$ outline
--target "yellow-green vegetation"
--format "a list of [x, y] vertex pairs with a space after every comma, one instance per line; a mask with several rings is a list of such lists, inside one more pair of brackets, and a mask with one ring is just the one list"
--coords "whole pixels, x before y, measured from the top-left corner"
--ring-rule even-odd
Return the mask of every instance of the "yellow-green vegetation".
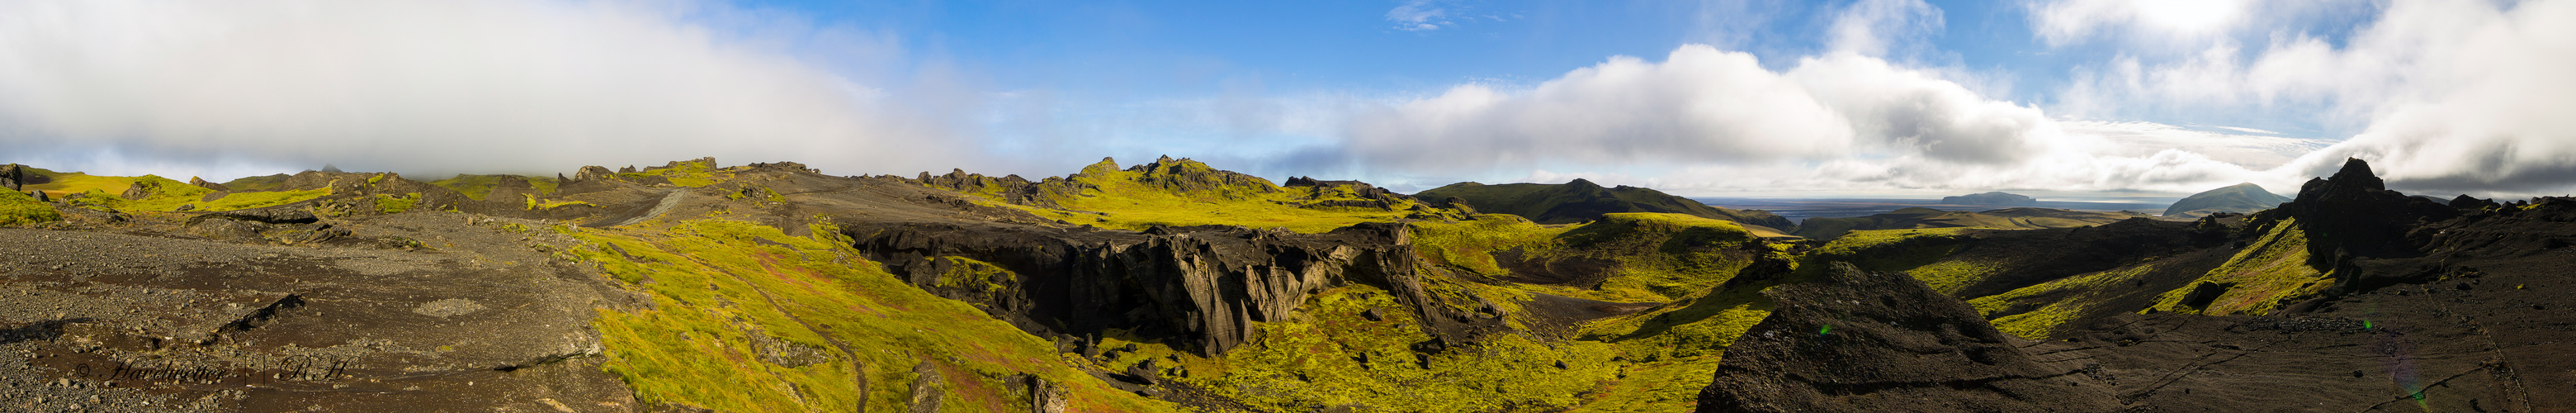
[[272, 175], [245, 177], [222, 183], [223, 186], [232, 191], [265, 191], [274, 190], [283, 186], [285, 182], [291, 176], [283, 174], [274, 174]]
[[[1586, 412], [1693, 412], [1698, 391], [1708, 383], [1721, 360], [1725, 348], [1771, 313], [1776, 305], [1759, 294], [1762, 289], [1801, 278], [1789, 277], [1760, 283], [1741, 283], [1711, 290], [1635, 314], [1596, 321], [1582, 327], [1580, 339], [1610, 343], [1619, 349], [1624, 359], [1634, 364], [1625, 365], [1625, 378], [1596, 391], [1591, 403], [1574, 410]], [[1784, 255], [1772, 255], [1773, 259], [1789, 259]]]
[[332, 194], [331, 190], [327, 187], [311, 190], [231, 193], [215, 200], [198, 204], [197, 210], [206, 211], [221, 211], [264, 207], [288, 204], [318, 198]]
[[47, 192], [48, 196], [58, 198], [67, 195], [97, 190], [109, 193], [123, 193], [134, 181], [131, 177], [95, 176], [80, 172], [57, 172], [40, 168], [21, 166], [25, 174], [43, 176], [51, 181], [43, 184], [22, 185], [23, 190], [41, 190]]
[[318, 198], [332, 194], [329, 188], [296, 191], [246, 192], [229, 193], [212, 201], [203, 201], [203, 197], [215, 191], [152, 175], [145, 175], [140, 177], [126, 178], [131, 186], [140, 185], [153, 187], [143, 199], [128, 199], [119, 194], [107, 192], [104, 188], [92, 188], [81, 193], [82, 198], [69, 200], [71, 204], [96, 208], [107, 208], [132, 212], [170, 212], [184, 205], [195, 205], [192, 211], [224, 211], [281, 205]]
[[[1613, 362], [1626, 378], [1610, 380], [1589, 391], [1575, 412], [1692, 411], [1699, 388], [1709, 380], [1726, 346], [1770, 313], [1773, 305], [1757, 293], [1772, 283], [1757, 283], [1711, 292], [1743, 270], [1761, 253], [1786, 261], [1787, 255], [1770, 248], [1747, 248], [1745, 244], [1760, 242], [1754, 233], [1733, 222], [1680, 214], [1656, 213], [1617, 213], [1583, 225], [1541, 225], [1509, 215], [1481, 215], [1472, 222], [1414, 222], [1416, 251], [1432, 264], [1495, 278], [1506, 274], [1505, 264], [1497, 262], [1493, 253], [1518, 250], [1525, 259], [1595, 259], [1617, 263], [1611, 275], [1596, 289], [1504, 283], [1456, 285], [1459, 294], [1474, 294], [1504, 307], [1525, 299], [1532, 292], [1618, 302], [1673, 302], [1638, 314], [1601, 320], [1580, 327], [1580, 338], [1559, 346], [1608, 346], [1626, 362]], [[1424, 288], [1442, 296], [1446, 282], [1425, 282]]]
[[182, 182], [152, 175], [129, 178], [129, 189], [138, 186], [148, 188], [148, 196], [141, 199], [126, 199], [121, 196], [99, 198], [100, 205], [126, 211], [172, 211], [183, 205], [202, 203], [202, 197], [215, 191]]
[[2033, 340], [2046, 340], [2059, 327], [2095, 309], [2103, 297], [2110, 295], [2120, 286], [2153, 270], [2153, 265], [2143, 264], [2134, 266], [2068, 277], [1995, 295], [1981, 297], [1968, 301], [2000, 331]]
[[[2274, 309], [2323, 292], [2335, 284], [2330, 275], [2308, 266], [2308, 240], [2304, 231], [2298, 229], [2294, 219], [2282, 219], [2261, 237], [2220, 266], [2208, 272], [2194, 283], [2160, 295], [2154, 309], [2215, 315], [2240, 314], [2263, 315]], [[2193, 308], [2183, 305], [2182, 301], [2200, 282], [2206, 282], [2226, 287], [2226, 291], [2204, 308]]]
[[522, 194], [525, 200], [525, 206], [527, 210], [547, 210], [570, 205], [593, 205], [585, 201], [573, 200], [566, 200], [550, 201], [542, 200], [531, 194]]
[[24, 193], [13, 191], [0, 190], [0, 225], [19, 225], [57, 221], [61, 219], [61, 214], [50, 205]]
[[[455, 190], [471, 199], [482, 200], [497, 186], [501, 178], [513, 175], [477, 175], [459, 174], [454, 177], [427, 182], [431, 184]], [[550, 193], [560, 184], [552, 178], [534, 177], [521, 177], [530, 183], [539, 194]]]
[[[1020, 374], [1034, 374], [1064, 387], [1073, 411], [1177, 411], [1174, 406], [1116, 390], [1098, 379], [1074, 369], [1049, 344], [964, 303], [937, 297], [913, 287], [865, 261], [830, 226], [816, 226], [813, 237], [788, 236], [773, 228], [737, 220], [684, 221], [666, 230], [553, 228], [586, 242], [568, 254], [594, 264], [626, 285], [651, 297], [654, 307], [632, 311], [602, 310], [594, 321], [608, 347], [605, 369], [624, 378], [643, 401], [692, 405], [723, 411], [845, 411], [863, 397], [874, 412], [902, 407], [916, 364], [929, 361], [947, 379], [946, 411], [1027, 411], [1026, 396], [1016, 396], [1009, 380]], [[764, 354], [812, 354], [783, 360]], [[862, 375], [868, 383], [864, 391], [856, 385]]]
[[1801, 276], [1815, 276], [1823, 272], [1826, 263], [1837, 261], [1850, 262], [1866, 271], [1905, 271], [1941, 292], [1948, 293], [1975, 282], [1976, 278], [1995, 270], [1990, 265], [1944, 260], [1964, 246], [1964, 239], [1957, 236], [1971, 228], [1943, 228], [1853, 231], [1815, 248], [1800, 257], [1798, 271]]
[[1550, 252], [1558, 246], [1557, 237], [1572, 229], [1575, 225], [1539, 225], [1518, 216], [1498, 214], [1481, 214], [1475, 220], [1454, 222], [1416, 222], [1411, 225], [1414, 231], [1412, 239], [1417, 253], [1434, 265], [1442, 265], [1486, 275], [1499, 275], [1507, 272], [1491, 254], [1517, 248], [1534, 255]]
[[[1163, 185], [1184, 176], [1204, 176], [1222, 173], [1196, 161], [1185, 160], [1163, 163], [1151, 171], [1122, 171], [1114, 161], [1106, 160], [1085, 168], [1074, 180], [1092, 187], [1079, 195], [1053, 200], [1070, 211], [1011, 205], [1042, 217], [1109, 228], [1140, 230], [1157, 225], [1235, 225], [1258, 228], [1285, 228], [1296, 232], [1318, 233], [1359, 223], [1394, 221], [1407, 215], [1414, 202], [1403, 202], [1386, 211], [1369, 208], [1301, 208], [1302, 203], [1313, 201], [1320, 191], [1287, 189], [1254, 177], [1247, 183], [1183, 191]], [[1320, 192], [1324, 196], [1332, 196], [1334, 192]]]
[[[1613, 346], [1593, 341], [1540, 342], [1512, 334], [1496, 334], [1473, 346], [1458, 346], [1419, 359], [1411, 346], [1431, 339], [1409, 312], [1384, 290], [1356, 284], [1311, 296], [1295, 320], [1261, 324], [1261, 339], [1212, 360], [1180, 356], [1191, 376], [1178, 379], [1271, 411], [1311, 411], [1344, 406], [1356, 411], [1437, 412], [1490, 411], [1553, 411], [1583, 403], [1580, 395], [1616, 378], [1619, 368]], [[1362, 313], [1377, 308], [1383, 319], [1370, 322]]]
[[1734, 222], [1673, 213], [1618, 213], [1605, 215], [1603, 219], [1580, 225], [1540, 225], [1511, 215], [1481, 214], [1477, 220], [1456, 222], [1415, 222], [1413, 238], [1417, 253], [1431, 263], [1499, 280], [1510, 273], [1494, 254], [1518, 250], [1523, 259], [1548, 260], [1576, 259], [1615, 263], [1608, 278], [1596, 288], [1508, 284], [1528, 291], [1597, 300], [1626, 302], [1669, 301], [1713, 287], [1748, 263], [1749, 251], [1739, 247], [1757, 240], [1757, 236]]
[[423, 197], [420, 193], [409, 193], [404, 195], [381, 194], [376, 195], [375, 204], [378, 212], [384, 214], [400, 213], [409, 210]]
[[706, 161], [699, 160], [676, 162], [672, 167], [651, 169], [640, 172], [622, 173], [620, 175], [627, 178], [642, 178], [658, 176], [668, 179], [673, 185], [683, 187], [694, 187], [710, 185], [729, 179], [734, 175], [731, 171], [720, 169]]
[[2127, 212], [2113, 213], [2034, 208], [2010, 208], [1980, 212], [1960, 211], [1944, 211], [1930, 208], [1912, 207], [1872, 216], [1845, 218], [1812, 218], [1805, 220], [1795, 233], [1806, 238], [1825, 240], [1835, 239], [1850, 231], [1939, 228], [2022, 229], [2066, 228], [2099, 225], [2148, 215]]

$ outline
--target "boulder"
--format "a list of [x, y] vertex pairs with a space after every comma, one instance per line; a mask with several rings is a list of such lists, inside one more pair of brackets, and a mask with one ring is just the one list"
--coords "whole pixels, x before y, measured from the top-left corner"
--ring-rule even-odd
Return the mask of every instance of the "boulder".
[[10, 190], [14, 191], [18, 191], [22, 190], [22, 177], [24, 174], [22, 165], [11, 163], [13, 164], [0, 165], [0, 187], [5, 187]]

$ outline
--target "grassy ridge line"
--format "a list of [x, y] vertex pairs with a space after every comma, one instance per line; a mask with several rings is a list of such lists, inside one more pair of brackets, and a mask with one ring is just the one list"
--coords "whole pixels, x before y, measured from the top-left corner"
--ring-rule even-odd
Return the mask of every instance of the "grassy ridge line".
[[[471, 199], [484, 200], [491, 190], [496, 188], [501, 177], [514, 175], [481, 175], [459, 174], [450, 178], [431, 181], [426, 183], [455, 190]], [[532, 185], [537, 193], [551, 193], [560, 184], [553, 178], [525, 176], [520, 176]]]
[[1143, 230], [1153, 226], [1232, 225], [1259, 228], [1283, 228], [1302, 233], [1319, 233], [1359, 223], [1396, 221], [1409, 215], [1416, 202], [1404, 201], [1385, 211], [1372, 208], [1305, 208], [1298, 205], [1324, 200], [1362, 200], [1348, 185], [1329, 188], [1286, 188], [1256, 177], [1240, 176], [1245, 180], [1235, 183], [1188, 182], [1186, 178], [1231, 174], [1190, 159], [1159, 163], [1149, 170], [1123, 170], [1111, 159], [1092, 165], [1067, 179], [1086, 187], [1079, 195], [1050, 199], [1065, 209], [1034, 207], [1001, 202], [1000, 185], [981, 185], [987, 190], [966, 192], [983, 205], [1014, 208], [1050, 219], [1114, 229]]
[[[907, 285], [860, 258], [829, 228], [817, 228], [818, 238], [786, 236], [774, 228], [741, 221], [687, 220], [665, 231], [556, 228], [588, 243], [569, 252], [570, 257], [593, 264], [652, 299], [654, 308], [630, 312], [602, 309], [594, 322], [610, 348], [606, 369], [623, 377], [644, 401], [699, 406], [724, 411], [844, 411], [863, 397], [872, 409], [893, 409], [903, 405], [916, 363], [928, 362], [944, 372], [949, 390], [944, 405], [956, 411], [1027, 410], [1025, 393], [1007, 382], [1020, 373], [1035, 374], [1063, 387], [1074, 411], [1176, 411], [1176, 407], [1116, 390], [1074, 368], [1046, 342], [999, 321], [962, 302], [940, 298]], [[820, 361], [804, 365], [777, 362], [775, 354], [821, 353]], [[870, 384], [864, 393], [854, 385], [862, 373]], [[856, 355], [865, 371], [855, 373], [849, 355]]]
[[[2193, 283], [2160, 295], [2154, 308], [2163, 311], [2195, 312], [2212, 315], [2242, 314], [2263, 315], [2276, 308], [2322, 293], [2335, 285], [2334, 276], [2308, 266], [2308, 240], [2304, 231], [2299, 229], [2295, 219], [2283, 219], [2275, 224], [2262, 236], [2220, 266], [2211, 270]], [[2228, 288], [2205, 308], [2192, 308], [2182, 305], [2181, 301], [2201, 282], [2216, 284]]]
[[[2003, 332], [2030, 340], [2047, 340], [2057, 328], [2094, 309], [2101, 298], [2112, 294], [2111, 289], [2147, 274], [2156, 268], [2151, 263], [2067, 277], [1994, 295], [1972, 299], [1967, 302], [1989, 319], [1995, 327]], [[2034, 308], [2014, 308], [2039, 304], [2032, 299], [2055, 297]]]

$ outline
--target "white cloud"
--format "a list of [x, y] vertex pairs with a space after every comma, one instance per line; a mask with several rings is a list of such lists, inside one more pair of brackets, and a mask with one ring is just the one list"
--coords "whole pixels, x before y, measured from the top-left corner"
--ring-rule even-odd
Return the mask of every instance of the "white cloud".
[[1839, 51], [1804, 59], [1784, 72], [1767, 71], [1750, 55], [1691, 44], [1674, 50], [1662, 63], [1620, 56], [1523, 90], [1502, 90], [1474, 83], [1357, 116], [1345, 142], [1352, 155], [1379, 170], [1449, 173], [1461, 171], [1537, 170], [1555, 165], [1661, 166], [1664, 176], [1625, 182], [1685, 193], [1798, 189], [1875, 190], [1910, 188], [2045, 188], [2063, 190], [2143, 190], [2192, 192], [2260, 177], [2247, 166], [2269, 167], [2314, 147], [2312, 142], [2287, 138], [2216, 134], [2150, 124], [2075, 123], [2075, 131], [2031, 107], [1987, 99], [1953, 82], [1874, 57]]
[[2256, 112], [2293, 108], [2324, 123], [2350, 125], [2361, 132], [2344, 141], [2302, 157], [2284, 168], [2283, 174], [2309, 176], [2331, 173], [2347, 156], [2368, 159], [2396, 188], [2443, 193], [2471, 192], [2483, 196], [2559, 195], [2576, 188], [2576, 117], [2567, 97], [2576, 95], [2576, 37], [2576, 3], [2560, 0], [2510, 3], [2402, 0], [2393, 2], [2340, 43], [2305, 33], [2283, 33], [2248, 57], [2226, 41], [2186, 58], [2155, 63], [2129, 57], [2102, 70], [2083, 73], [2062, 95], [2069, 110], [2096, 115], [2143, 108], [2206, 112]]
[[1829, 30], [1828, 47], [1833, 50], [1849, 52], [1870, 56], [1883, 56], [1888, 54], [1893, 43], [1920, 43], [1922, 39], [1939, 31], [1944, 23], [1939, 9], [1919, 0], [1862, 0], [1851, 5], [1838, 15]]
[[2138, 33], [2150, 33], [2164, 37], [2188, 37], [2205, 35], [2226, 30], [2241, 22], [2250, 4], [2245, 0], [2054, 0], [2025, 3], [2031, 17], [2033, 33], [2052, 46], [2080, 43], [2110, 32], [2125, 30]]
[[[947, 132], [950, 111], [974, 106], [945, 91], [875, 88], [784, 51], [805, 36], [869, 46], [866, 36], [825, 30], [710, 3], [470, 0], [427, 2], [256, 0], [219, 3], [135, 0], [0, 2], [0, 143], [31, 159], [114, 166], [108, 159], [238, 158], [252, 163], [414, 172], [486, 171], [648, 163], [713, 155], [729, 163], [779, 160], [783, 153], [839, 173], [888, 172], [948, 166], [958, 136]], [[769, 31], [746, 35], [697, 22], [730, 20]], [[899, 52], [875, 51], [839, 57], [882, 61]]]
[[1450, 12], [1437, 4], [1437, 0], [1408, 0], [1387, 12], [1384, 18], [1395, 23], [1398, 30], [1416, 31], [1436, 30], [1451, 23], [1445, 19]]

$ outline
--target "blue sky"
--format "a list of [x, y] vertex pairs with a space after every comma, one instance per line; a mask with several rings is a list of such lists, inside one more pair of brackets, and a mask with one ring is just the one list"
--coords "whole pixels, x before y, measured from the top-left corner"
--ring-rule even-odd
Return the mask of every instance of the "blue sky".
[[0, 143], [17, 149], [7, 161], [117, 174], [205, 175], [213, 179], [307, 169], [319, 164], [430, 175], [464, 172], [553, 173], [587, 164], [628, 165], [715, 155], [728, 164], [793, 159], [839, 174], [902, 174], [958, 168], [994, 174], [1060, 175], [1109, 155], [1131, 164], [1170, 154], [1276, 179], [1299, 175], [1361, 179], [1409, 191], [1455, 182], [1561, 181], [1577, 177], [1703, 196], [1919, 196], [1997, 190], [2066, 195], [2179, 194], [2246, 181], [2284, 192], [2353, 156], [2371, 160], [2402, 190], [2494, 196], [2561, 195], [2576, 179], [2576, 126], [2558, 119], [2576, 86], [2554, 74], [2576, 71], [2575, 6], [2566, 1], [2185, 0], [1537, 2], [1509, 1], [1183, 2], [580, 1], [326, 2], [259, 0], [213, 4], [144, 0], [58, 1], [0, 1]]

